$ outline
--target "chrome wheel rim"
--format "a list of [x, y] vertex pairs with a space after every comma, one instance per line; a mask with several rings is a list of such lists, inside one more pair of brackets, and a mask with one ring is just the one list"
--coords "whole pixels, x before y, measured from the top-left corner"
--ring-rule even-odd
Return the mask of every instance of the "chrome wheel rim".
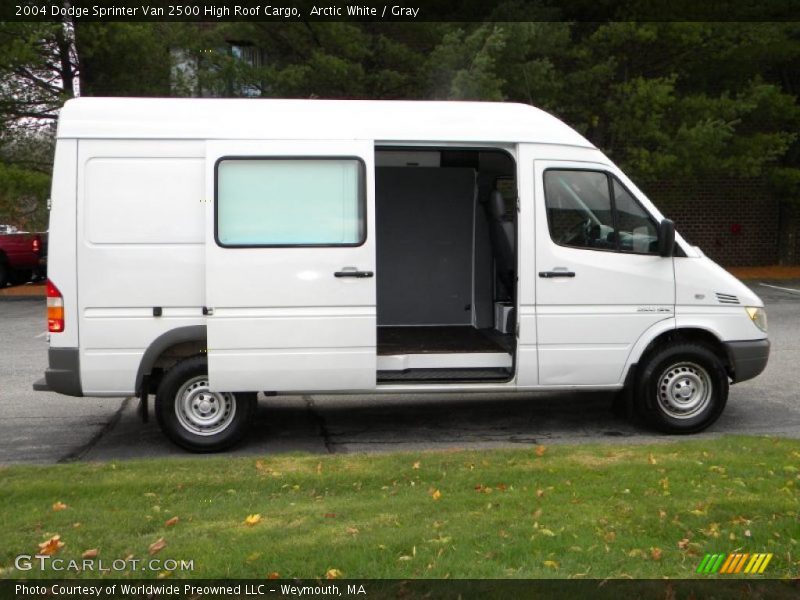
[[690, 418], [704, 411], [710, 404], [713, 392], [713, 384], [710, 375], [706, 369], [696, 363], [688, 362], [682, 362], [666, 368], [659, 378], [657, 391], [659, 407], [668, 416], [679, 419], [685, 419]]
[[176, 393], [175, 412], [179, 422], [186, 430], [201, 436], [209, 436], [217, 434], [225, 430], [235, 418], [236, 408], [235, 396], [230, 393], [210, 393], [207, 376], [198, 376], [187, 381]]

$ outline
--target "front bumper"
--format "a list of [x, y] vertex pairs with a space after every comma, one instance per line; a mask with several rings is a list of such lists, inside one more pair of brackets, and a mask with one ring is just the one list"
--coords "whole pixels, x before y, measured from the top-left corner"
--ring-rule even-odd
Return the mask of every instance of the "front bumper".
[[768, 362], [770, 347], [770, 343], [768, 339], [762, 339], [760, 340], [736, 341], [725, 343], [726, 348], [730, 361], [732, 369], [732, 378], [734, 382], [739, 382], [754, 378], [764, 370]]
[[51, 391], [65, 395], [79, 397], [83, 396], [80, 378], [80, 364], [78, 348], [56, 348], [50, 347], [48, 353], [49, 367], [45, 372], [44, 380], [38, 380], [33, 385], [33, 389], [37, 391]]

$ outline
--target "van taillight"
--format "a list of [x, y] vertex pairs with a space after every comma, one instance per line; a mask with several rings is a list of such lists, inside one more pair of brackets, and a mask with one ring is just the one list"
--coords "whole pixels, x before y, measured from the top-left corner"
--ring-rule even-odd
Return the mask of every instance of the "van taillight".
[[38, 236], [33, 239], [32, 244], [32, 250], [33, 252], [38, 254], [40, 252], [41, 248], [41, 242]]
[[52, 333], [56, 333], [63, 332], [65, 327], [64, 318], [64, 307], [63, 296], [55, 285], [48, 279], [46, 285], [47, 307], [48, 331]]

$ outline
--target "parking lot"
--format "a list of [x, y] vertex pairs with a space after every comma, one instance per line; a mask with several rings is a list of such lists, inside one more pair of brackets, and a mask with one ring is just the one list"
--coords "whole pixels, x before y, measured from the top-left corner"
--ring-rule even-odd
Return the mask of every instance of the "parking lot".
[[[290, 396], [261, 399], [257, 419], [248, 442], [235, 450], [233, 454], [265, 454], [290, 451], [321, 453], [485, 447], [626, 440], [636, 442], [670, 439], [612, 414], [610, 393], [566, 393], [397, 395], [323, 396]], [[47, 360], [43, 298], [2, 297], [0, 307], [0, 463], [47, 463], [76, 460], [101, 460], [185, 454], [164, 439], [153, 419], [143, 424], [137, 414], [138, 399], [71, 398], [51, 393], [33, 392], [31, 383], [42, 376]], [[767, 304], [773, 353], [766, 371], [756, 379], [732, 386], [726, 411], [715, 425], [697, 437], [727, 434], [761, 434], [800, 437], [800, 296], [800, 281], [749, 282]]]

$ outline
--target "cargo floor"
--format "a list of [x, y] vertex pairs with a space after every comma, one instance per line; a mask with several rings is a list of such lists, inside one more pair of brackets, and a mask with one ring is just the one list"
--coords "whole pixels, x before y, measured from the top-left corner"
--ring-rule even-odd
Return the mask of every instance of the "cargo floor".
[[512, 352], [512, 336], [501, 334], [492, 329], [478, 329], [471, 326], [379, 326], [377, 334], [378, 355], [385, 355], [439, 353], [471, 353]]

